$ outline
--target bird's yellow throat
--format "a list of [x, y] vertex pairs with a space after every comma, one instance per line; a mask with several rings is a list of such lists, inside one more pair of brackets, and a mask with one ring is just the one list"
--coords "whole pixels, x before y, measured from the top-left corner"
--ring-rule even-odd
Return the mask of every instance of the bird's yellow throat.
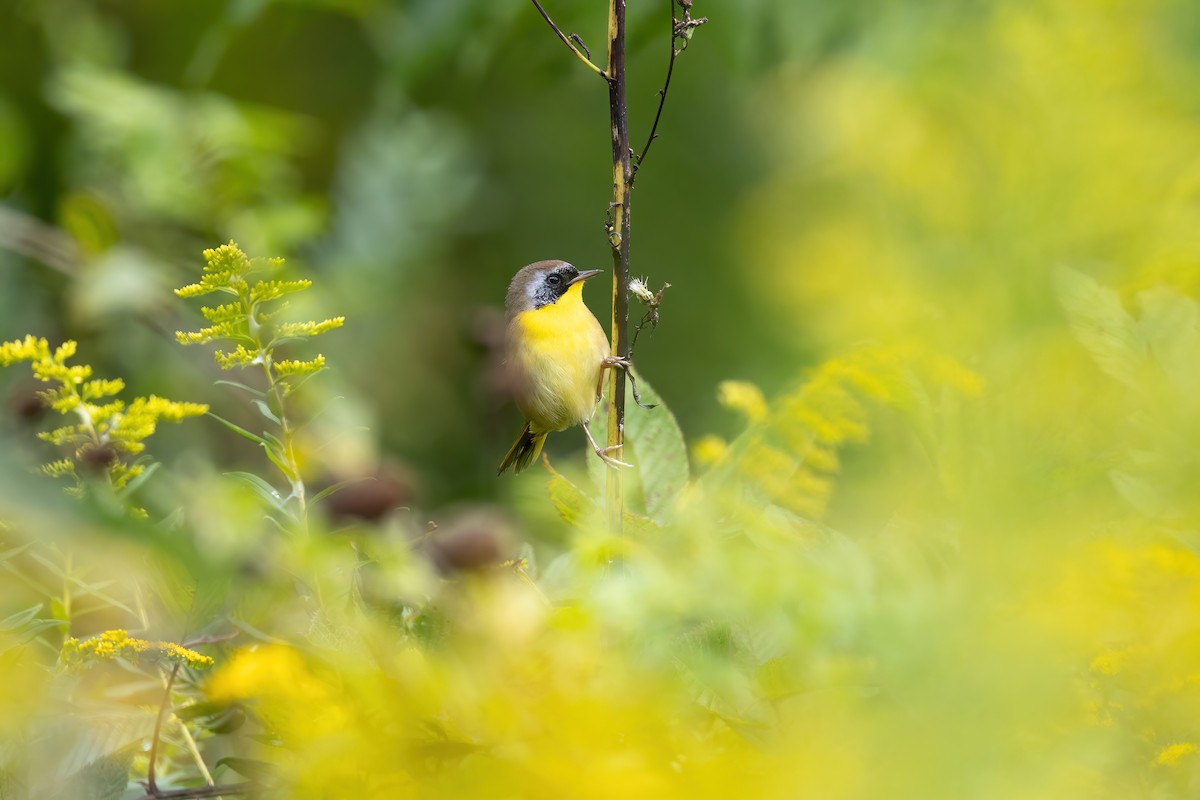
[[582, 300], [582, 284], [576, 284], [569, 287], [568, 291], [554, 303], [543, 306], [537, 309], [520, 313], [515, 321], [520, 327], [524, 338], [531, 344], [538, 344], [542, 340], [560, 340], [563, 336], [578, 332], [590, 331], [594, 318]]

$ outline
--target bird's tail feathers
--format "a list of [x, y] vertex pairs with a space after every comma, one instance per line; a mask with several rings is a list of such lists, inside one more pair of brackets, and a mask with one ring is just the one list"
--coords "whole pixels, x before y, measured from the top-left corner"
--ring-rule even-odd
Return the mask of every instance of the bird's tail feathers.
[[515, 472], [519, 473], [529, 466], [540, 454], [547, 435], [546, 433], [533, 433], [530, 428], [530, 424], [526, 422], [520, 434], [501, 463], [497, 473], [501, 474], [511, 466], [515, 466]]

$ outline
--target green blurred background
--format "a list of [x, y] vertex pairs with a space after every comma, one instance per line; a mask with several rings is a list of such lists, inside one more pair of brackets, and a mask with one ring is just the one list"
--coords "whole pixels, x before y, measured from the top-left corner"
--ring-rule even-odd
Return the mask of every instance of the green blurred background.
[[[0, 185], [6, 212], [0, 234], [0, 318], [6, 339], [28, 331], [54, 339], [79, 337], [88, 356], [112, 374], [138, 374], [138, 389], [221, 400], [196, 369], [204, 354], [180, 351], [163, 332], [186, 326], [185, 309], [166, 291], [198, 271], [200, 250], [232, 238], [253, 255], [285, 255], [296, 272], [317, 278], [323, 310], [348, 316], [350, 327], [324, 343], [350, 397], [385, 451], [416, 465], [431, 502], [495, 492], [494, 468], [520, 423], [514, 411], [498, 406], [485, 380], [486, 341], [512, 272], [535, 259], [562, 258], [584, 266], [611, 266], [603, 227], [611, 180], [605, 85], [574, 62], [527, 2], [464, 2], [61, 2], [5, 2], [0, 38]], [[784, 309], [764, 308], [756, 284], [773, 284], [782, 272], [816, 268], [764, 262], [739, 235], [748, 197], [775, 171], [762, 127], [781, 99], [761, 91], [782, 62], [813, 64], [855, 44], [855, 26], [869, 8], [771, 10], [766, 4], [728, 3], [697, 10], [715, 18], [680, 62], [660, 133], [635, 195], [634, 273], [674, 284], [660, 331], [642, 341], [637, 360], [690, 430], [720, 426], [713, 387], [723, 377], [749, 378], [776, 387], [813, 353]], [[630, 90], [633, 137], [640, 144], [652, 119], [668, 51], [665, 3], [630, 4]], [[571, 2], [553, 10], [560, 24], [602, 49], [605, 4]], [[37, 254], [64, 237], [65, 254], [53, 270]], [[588, 300], [607, 326], [607, 293], [600, 286]], [[578, 450], [583, 438], [573, 436], [552, 452]], [[53, 226], [28, 233], [33, 220]]]
[[[187, 326], [187, 311], [166, 292], [197, 272], [200, 249], [232, 238], [253, 255], [284, 255], [297, 272], [317, 277], [322, 311], [347, 315], [349, 326], [325, 344], [350, 418], [366, 419], [360, 450], [379, 449], [413, 466], [429, 503], [494, 494], [493, 469], [519, 422], [487, 383], [487, 346], [508, 278], [520, 265], [546, 257], [608, 267], [603, 228], [610, 172], [604, 85], [571, 59], [527, 2], [484, 0], [274, 2], [9, 0], [0, 17], [0, 334], [82, 339], [82, 353], [112, 374], [137, 375], [137, 389], [208, 401], [235, 417], [198, 365], [201, 353], [180, 351], [164, 333]], [[757, 2], [702, 3], [696, 12], [713, 18], [680, 61], [660, 134], [634, 196], [633, 272], [672, 284], [661, 329], [643, 341], [636, 358], [692, 437], [737, 423], [718, 409], [713, 386], [724, 378], [749, 379], [773, 394], [822, 357], [866, 341], [916, 336], [977, 366], [997, 339], [1034, 330], [1056, 312], [1045, 280], [1057, 264], [1090, 264], [1112, 273], [1111, 259], [1141, 248], [1149, 226], [1165, 224], [1154, 208], [1174, 181], [1184, 193], [1200, 90], [1200, 17], [1188, 2]], [[646, 136], [667, 56], [665, 3], [630, 3], [630, 99], [634, 142]], [[606, 4], [570, 2], [553, 9], [560, 25], [601, 49]], [[1130, 272], [1187, 268], [1173, 254], [1139, 252]], [[607, 293], [594, 287], [588, 302], [607, 321]], [[559, 436], [551, 453], [579, 450], [576, 438]], [[1191, 228], [1176, 223], [1170, 236], [1191, 243]], [[197, 447], [224, 446], [194, 432]]]

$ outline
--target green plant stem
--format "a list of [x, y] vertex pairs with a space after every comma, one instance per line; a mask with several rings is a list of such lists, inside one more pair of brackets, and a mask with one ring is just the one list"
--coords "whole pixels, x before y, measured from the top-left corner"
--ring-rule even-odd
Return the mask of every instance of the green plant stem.
[[71, 599], [71, 593], [69, 583], [69, 577], [72, 566], [72, 561], [71, 554], [68, 552], [64, 554], [63, 579], [63, 587], [62, 602], [64, 619], [66, 623], [66, 628], [64, 631], [64, 643], [71, 635], [72, 606]]
[[291, 474], [285, 474], [291, 486], [292, 494], [296, 498], [302, 519], [306, 512], [306, 488], [300, 475], [294, 449], [294, 431], [288, 421], [284, 404], [284, 398], [279, 381], [275, 380], [270, 365], [271, 357], [265, 348], [260, 347], [263, 367], [268, 383], [268, 391], [274, 399], [280, 423], [280, 440], [283, 445], [283, 459]]
[[174, 681], [181, 665], [177, 662], [172, 667], [169, 677], [165, 679], [163, 699], [160, 704], [152, 735], [147, 776], [147, 784], [148, 794], [152, 796], [157, 795], [156, 771], [158, 752], [161, 740], [162, 724], [171, 704], [171, 693]]
[[[625, 0], [610, 0], [608, 35], [608, 68], [610, 123], [613, 161], [612, 220], [609, 236], [613, 260], [613, 285], [611, 331], [611, 352], [623, 356], [628, 348], [628, 304], [630, 265], [630, 210], [632, 175], [627, 114], [625, 54]], [[608, 448], [615, 459], [623, 459], [625, 405], [625, 370], [613, 368], [609, 371]], [[623, 498], [620, 471], [611, 468], [607, 473], [606, 499], [610, 527], [617, 534], [623, 529]]]
[[307, 507], [306, 488], [301, 477], [294, 447], [294, 431], [288, 422], [280, 380], [276, 380], [271, 367], [272, 358], [270, 344], [263, 341], [259, 331], [255, 305], [250, 302], [248, 296], [239, 296], [240, 300], [246, 313], [250, 337], [258, 353], [267, 384], [267, 393], [273, 398], [280, 427], [280, 439], [283, 451], [279, 455], [288, 469], [282, 471], [290, 486], [292, 496], [296, 498], [301, 524], [305, 524]]

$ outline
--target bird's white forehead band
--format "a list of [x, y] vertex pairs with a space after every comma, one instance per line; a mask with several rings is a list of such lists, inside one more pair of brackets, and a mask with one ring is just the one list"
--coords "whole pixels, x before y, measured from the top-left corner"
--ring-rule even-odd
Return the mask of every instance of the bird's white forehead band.
[[538, 271], [533, 278], [526, 285], [526, 295], [529, 300], [536, 302], [538, 293], [542, 287], [544, 279], [549, 273], [564, 267], [572, 266], [566, 262], [562, 262], [554, 267]]
[[526, 290], [527, 298], [531, 301], [536, 301], [537, 295], [542, 287], [543, 279], [545, 275], [545, 271], [538, 271], [533, 279], [528, 281], [526, 285]]

